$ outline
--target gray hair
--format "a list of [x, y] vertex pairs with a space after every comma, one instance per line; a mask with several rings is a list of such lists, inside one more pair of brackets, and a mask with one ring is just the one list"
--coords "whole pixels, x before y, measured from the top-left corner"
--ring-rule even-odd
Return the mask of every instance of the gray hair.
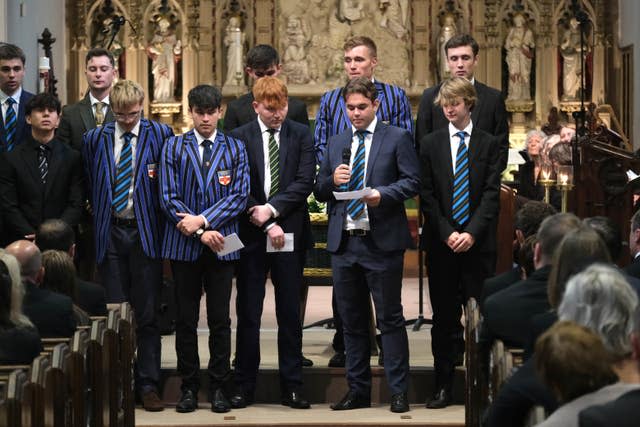
[[638, 297], [625, 278], [616, 268], [603, 264], [594, 264], [582, 272], [575, 275], [568, 281], [563, 299], [558, 309], [559, 320], [570, 320], [594, 330], [602, 339], [606, 349], [617, 359], [623, 359], [632, 353], [631, 334], [634, 330], [635, 314], [638, 304]]
[[531, 138], [535, 136], [539, 136], [540, 137], [540, 141], [541, 145], [542, 143], [547, 136], [543, 131], [535, 129], [529, 131], [526, 135], [525, 142], [527, 146]]
[[22, 307], [25, 291], [24, 285], [21, 278], [20, 271], [20, 266], [16, 258], [12, 255], [4, 251], [4, 249], [0, 249], [0, 261], [4, 262], [7, 267], [11, 281], [11, 301], [9, 318], [15, 325], [24, 327], [33, 325], [27, 316], [23, 314]]

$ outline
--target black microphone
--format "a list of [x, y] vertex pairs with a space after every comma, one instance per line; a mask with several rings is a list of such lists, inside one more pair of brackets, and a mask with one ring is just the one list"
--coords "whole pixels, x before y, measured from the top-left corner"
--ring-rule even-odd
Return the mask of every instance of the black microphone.
[[348, 165], [350, 164], [351, 155], [351, 151], [350, 147], [346, 147], [343, 149], [342, 156], [342, 163]]

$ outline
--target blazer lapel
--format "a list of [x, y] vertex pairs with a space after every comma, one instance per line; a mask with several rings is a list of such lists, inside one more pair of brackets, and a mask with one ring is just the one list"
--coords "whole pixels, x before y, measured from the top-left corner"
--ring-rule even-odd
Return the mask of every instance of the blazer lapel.
[[29, 171], [32, 177], [36, 183], [41, 183], [37, 158], [37, 153], [35, 149], [34, 143], [29, 137], [25, 143], [20, 146], [21, 153], [20, 154], [27, 170]]
[[63, 149], [56, 140], [49, 141], [50, 150], [48, 162], [48, 170], [46, 183], [45, 188], [45, 196], [49, 193], [60, 169], [61, 164], [63, 164], [65, 159], [63, 159]]
[[366, 177], [365, 181], [368, 183], [370, 177], [382, 143], [387, 129], [378, 119], [373, 135], [372, 142], [370, 147], [369, 154], [367, 162]]
[[109, 174], [112, 185], [115, 180], [116, 169], [114, 153], [115, 123], [111, 123], [111, 124], [104, 126], [104, 131], [100, 134], [102, 139], [99, 144], [103, 152], [104, 159], [106, 160], [109, 170]]
[[483, 97], [479, 94], [483, 91], [479, 83], [476, 80], [474, 86], [478, 95], [476, 98], [475, 104], [471, 112], [471, 119], [473, 124], [475, 125], [479, 123], [479, 118], [483, 105], [481, 101]]
[[80, 116], [85, 129], [86, 130], [92, 129], [96, 127], [95, 119], [93, 113], [91, 104], [89, 98], [88, 93], [79, 103], [83, 106], [80, 110]]
[[217, 173], [218, 170], [221, 170], [220, 165], [225, 157], [226, 146], [226, 142], [225, 138], [219, 130], [216, 134], [215, 140], [212, 145], [213, 157], [211, 161], [211, 166], [208, 173], [206, 183], [207, 187], [211, 183]]
[[183, 143], [185, 147], [187, 155], [193, 166], [196, 173], [198, 184], [203, 193], [203, 195], [206, 187], [202, 174], [201, 170], [202, 171], [198, 144], [193, 129], [183, 136]]
[[[150, 151], [147, 147], [149, 143], [149, 137], [151, 134], [149, 130], [150, 124], [145, 120], [141, 120], [140, 124], [135, 153], [136, 161], [136, 167], [135, 171], [136, 177], [134, 183], [142, 182], [145, 173], [147, 173], [147, 158]], [[138, 187], [136, 184], [134, 189]]]
[[[253, 137], [251, 141], [247, 141], [248, 145], [247, 150], [252, 152], [253, 165], [250, 166], [257, 171], [258, 177], [258, 182], [260, 187], [263, 188], [263, 184], [265, 179], [264, 158], [263, 142], [261, 130], [256, 118], [252, 123], [252, 128], [250, 133]], [[265, 193], [263, 189], [261, 193]]]
[[279, 162], [280, 180], [282, 177], [282, 171], [287, 170], [287, 163], [289, 146], [290, 142], [289, 137], [289, 128], [287, 125], [285, 120], [282, 125], [280, 131], [279, 154]]

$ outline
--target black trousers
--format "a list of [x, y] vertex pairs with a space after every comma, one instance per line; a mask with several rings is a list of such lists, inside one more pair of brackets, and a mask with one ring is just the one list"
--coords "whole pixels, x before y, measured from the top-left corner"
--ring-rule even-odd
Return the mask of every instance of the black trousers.
[[175, 294], [177, 310], [175, 346], [178, 360], [178, 371], [182, 378], [182, 390], [190, 389], [197, 393], [200, 386], [200, 362], [198, 352], [197, 330], [200, 308], [200, 302], [203, 290], [206, 294], [207, 322], [209, 330], [209, 355], [208, 372], [211, 391], [225, 386], [231, 375], [230, 364], [231, 331], [230, 326], [229, 307], [234, 267], [234, 262], [218, 260], [217, 256], [206, 247], [195, 262], [178, 261], [172, 260], [171, 265], [175, 283]]

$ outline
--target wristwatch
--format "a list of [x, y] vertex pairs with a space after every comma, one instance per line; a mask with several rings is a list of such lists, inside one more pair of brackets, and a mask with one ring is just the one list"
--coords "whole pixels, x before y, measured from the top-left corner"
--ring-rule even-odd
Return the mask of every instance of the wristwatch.
[[195, 233], [193, 233], [192, 237], [195, 239], [200, 240], [203, 234], [204, 234], [204, 229], [202, 228], [200, 228], [196, 230]]

